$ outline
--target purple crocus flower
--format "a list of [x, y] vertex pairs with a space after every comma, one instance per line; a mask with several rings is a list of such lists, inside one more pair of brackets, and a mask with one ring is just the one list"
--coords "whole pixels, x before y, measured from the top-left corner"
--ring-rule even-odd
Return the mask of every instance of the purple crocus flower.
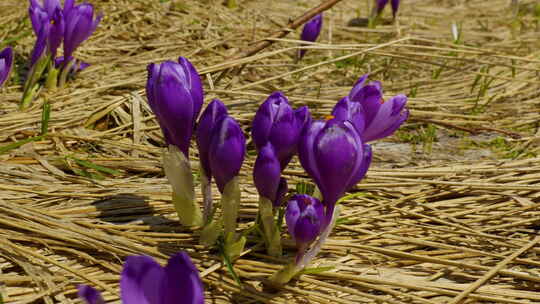
[[384, 9], [388, 3], [389, 0], [376, 0], [375, 8], [377, 15], [381, 14]]
[[338, 102], [332, 111], [332, 115], [341, 120], [347, 120], [351, 121], [359, 133], [363, 142], [367, 142], [383, 138], [391, 135], [408, 119], [409, 112], [405, 107], [407, 101], [407, 97], [401, 94], [393, 97], [385, 102], [382, 96], [382, 87], [380, 82], [371, 82], [366, 85], [367, 74], [359, 79], [353, 87], [349, 95]]
[[285, 95], [280, 92], [273, 92], [259, 108], [254, 118], [252, 126], [252, 136], [256, 146], [259, 150], [269, 142], [273, 145], [282, 170], [287, 166], [293, 156], [297, 151], [298, 140], [304, 126], [310, 119], [309, 111], [307, 107], [302, 107], [293, 111]]
[[324, 220], [324, 206], [319, 200], [308, 195], [302, 194], [293, 196], [287, 203], [287, 208], [285, 213], [285, 217], [289, 233], [296, 243], [299, 250], [299, 256], [303, 254], [303, 252], [319, 235], [323, 228]]
[[94, 18], [94, 9], [92, 5], [85, 2], [76, 6], [73, 0], [65, 0], [63, 12], [64, 14], [65, 25], [64, 40], [64, 57], [70, 60], [76, 48], [94, 32], [103, 16], [101, 14]]
[[212, 131], [215, 126], [223, 117], [227, 116], [227, 109], [223, 103], [218, 99], [215, 99], [210, 102], [201, 115], [196, 132], [196, 140], [199, 151], [199, 156], [202, 167], [205, 172], [207, 179], [212, 178], [209, 161], [209, 152], [211, 140], [213, 132]]
[[33, 65], [44, 53], [46, 45], [48, 54], [51, 58], [55, 58], [58, 48], [62, 42], [65, 29], [65, 23], [62, 9], [58, 0], [45, 0], [42, 5], [38, 0], [30, 0], [29, 13], [33, 29], [38, 38], [32, 55], [31, 65]]
[[[301, 35], [300, 39], [304, 41], [312, 42], [316, 41], [321, 31], [323, 22], [323, 18], [322, 13], [315, 16], [304, 25]], [[303, 58], [307, 50], [300, 50], [299, 53], [299, 59]]]
[[329, 222], [333, 213], [334, 206], [337, 201], [347, 190], [358, 182], [366, 173], [371, 161], [371, 150], [368, 146], [363, 144], [360, 136], [351, 122], [347, 120], [332, 119], [328, 121], [315, 121], [309, 127], [305, 129], [300, 140], [299, 151], [300, 162], [306, 171], [314, 180], [320, 190], [323, 197], [323, 203], [327, 208], [326, 214]]
[[[204, 304], [204, 290], [197, 270], [190, 258], [185, 252], [180, 252], [170, 258], [167, 265], [162, 268], [153, 258], [146, 256], [132, 256], [128, 257], [124, 265], [120, 281], [121, 297], [122, 303], [127, 304]], [[95, 289], [86, 285], [78, 285], [78, 295], [88, 304], [102, 304], [104, 301], [99, 292]]]
[[399, 7], [400, 4], [400, 0], [391, 0], [391, 4], [393, 17], [394, 18], [396, 17]]
[[11, 47], [6, 48], [0, 52], [0, 87], [6, 82], [10, 74], [13, 64], [13, 51]]
[[245, 156], [245, 137], [238, 123], [231, 116], [226, 116], [219, 121], [213, 129], [213, 133], [209, 149], [209, 161], [210, 169], [215, 178], [215, 180], [220, 192], [223, 193], [225, 187], [232, 179], [238, 175]]
[[188, 157], [190, 142], [195, 122], [201, 109], [203, 101], [203, 93], [202, 86], [199, 75], [193, 66], [187, 59], [180, 57], [178, 63], [171, 61], [167, 61], [161, 64], [150, 64], [148, 67], [148, 78], [146, 88], [147, 96], [149, 104], [155, 114], [164, 134], [166, 142], [176, 146]]
[[287, 183], [285, 179], [280, 177], [281, 171], [280, 164], [274, 149], [271, 143], [268, 143], [260, 150], [254, 165], [253, 174], [254, 183], [259, 195], [268, 199], [271, 201], [274, 207], [279, 206], [283, 198], [287, 191]]
[[[73, 75], [81, 71], [82, 71], [90, 66], [88, 63], [75, 59], [75, 64], [72, 65], [69, 73]], [[65, 65], [65, 60], [63, 56], [58, 56], [60, 57], [55, 58], [54, 63], [55, 68], [60, 68]]]

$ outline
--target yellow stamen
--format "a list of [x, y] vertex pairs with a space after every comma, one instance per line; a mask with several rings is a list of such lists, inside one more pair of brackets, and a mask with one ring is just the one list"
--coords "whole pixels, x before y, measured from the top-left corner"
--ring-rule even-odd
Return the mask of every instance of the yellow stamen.
[[335, 118], [335, 116], [331, 115], [326, 115], [325, 118], [326, 121], [330, 120]]

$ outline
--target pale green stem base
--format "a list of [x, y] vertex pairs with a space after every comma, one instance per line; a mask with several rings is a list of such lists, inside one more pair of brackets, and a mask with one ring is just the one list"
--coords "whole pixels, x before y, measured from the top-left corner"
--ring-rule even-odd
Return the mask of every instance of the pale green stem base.
[[225, 187], [221, 197], [221, 205], [223, 217], [223, 221], [225, 245], [226, 254], [232, 259], [238, 257], [243, 250], [246, 241], [245, 237], [241, 237], [238, 239], [236, 235], [237, 219], [241, 196], [238, 177], [235, 177], [229, 181]]
[[282, 254], [282, 250], [280, 234], [279, 230], [274, 219], [273, 206], [272, 202], [268, 199], [264, 197], [259, 197], [259, 212], [263, 228], [263, 231], [268, 255], [276, 257], [280, 257]]
[[194, 198], [194, 193], [193, 176], [191, 170], [189, 161], [183, 153], [175, 146], [169, 145], [168, 149], [163, 152], [163, 165], [165, 173], [173, 189], [173, 196], [172, 200], [181, 224], [187, 226], [203, 226], [203, 220], [202, 213]]

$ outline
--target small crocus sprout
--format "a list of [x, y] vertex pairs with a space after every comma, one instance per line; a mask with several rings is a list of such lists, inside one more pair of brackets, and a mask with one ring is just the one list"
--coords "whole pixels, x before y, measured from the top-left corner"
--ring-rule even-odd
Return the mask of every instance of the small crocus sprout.
[[268, 143], [272, 144], [274, 148], [282, 170], [287, 166], [291, 159], [297, 151], [298, 139], [305, 125], [310, 119], [310, 115], [307, 107], [302, 107], [296, 110], [292, 109], [286, 96], [281, 92], [273, 92], [267, 99], [258, 109], [253, 121], [252, 128], [252, 136], [256, 146], [259, 150]]
[[[311, 42], [315, 42], [320, 34], [322, 28], [323, 22], [323, 17], [322, 13], [315, 16], [306, 23], [303, 28], [300, 39], [304, 41]], [[299, 50], [298, 57], [299, 60], [303, 58], [307, 50]]]
[[0, 87], [8, 80], [13, 64], [13, 49], [10, 47], [6, 48], [0, 52]]
[[366, 84], [367, 75], [363, 75], [356, 83], [350, 92], [348, 97], [344, 98], [337, 103], [332, 112], [335, 117], [340, 120], [349, 120], [356, 128], [363, 142], [368, 142], [384, 138], [393, 134], [407, 119], [409, 115], [409, 111], [405, 108], [407, 101], [407, 97], [401, 94], [393, 97], [386, 101], [383, 100], [382, 86], [380, 82], [376, 81]]
[[296, 243], [298, 249], [297, 260], [298, 260], [302, 257], [309, 245], [311, 245], [319, 235], [324, 227], [323, 228], [325, 214], [323, 205], [319, 200], [308, 195], [303, 194], [294, 196], [288, 201], [285, 217], [289, 233]]
[[[120, 282], [121, 299], [123, 304], [167, 304], [171, 303], [180, 304], [204, 304], [204, 289], [198, 271], [192, 262], [189, 256], [184, 252], [179, 252], [170, 258], [167, 265], [164, 267], [160, 266], [153, 258], [146, 256], [129, 256], [123, 266]], [[105, 303], [100, 293], [92, 287], [85, 285], [78, 285], [78, 295], [86, 304], [103, 304]]]

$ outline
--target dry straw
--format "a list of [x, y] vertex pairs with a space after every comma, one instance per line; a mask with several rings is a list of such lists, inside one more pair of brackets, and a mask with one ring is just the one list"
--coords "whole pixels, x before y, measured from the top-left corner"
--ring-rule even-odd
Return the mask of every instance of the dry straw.
[[[403, 1], [397, 22], [372, 29], [346, 26], [350, 19], [368, 14], [365, 1], [341, 1], [325, 14], [329, 25], [318, 42], [303, 47], [310, 49], [303, 61], [294, 64], [294, 55], [300, 45], [297, 32], [276, 36], [295, 17], [320, 4], [316, 1], [240, 1], [239, 9], [227, 9], [217, 0], [196, 1], [94, 0], [106, 16], [95, 35], [79, 50], [78, 57], [93, 64], [65, 89], [41, 93], [33, 108], [21, 113], [16, 106], [22, 92], [17, 74], [0, 93], [0, 142], [2, 146], [40, 134], [41, 104], [48, 100], [52, 108], [48, 136], [0, 154], [0, 292], [5, 303], [72, 303], [78, 283], [96, 285], [110, 301], [119, 301], [118, 281], [122, 263], [127, 255], [148, 254], [163, 262], [180, 248], [189, 252], [201, 271], [209, 303], [540, 303], [540, 248], [537, 237], [540, 221], [540, 171], [538, 117], [540, 102], [538, 18], [534, 16], [535, 0], [519, 1], [519, 13], [514, 17], [507, 0], [475, 1], [453, 0]], [[279, 291], [265, 289], [265, 280], [287, 260], [268, 258], [254, 241], [234, 266], [243, 283], [239, 288], [215, 253], [198, 245], [197, 232], [180, 227], [170, 200], [170, 188], [160, 168], [161, 133], [144, 98], [145, 67], [148, 63], [174, 58], [187, 55], [201, 72], [206, 83], [207, 100], [219, 96], [247, 131], [258, 104], [273, 90], [283, 90], [295, 105], [309, 104], [315, 116], [323, 117], [361, 74], [371, 72], [371, 78], [383, 81], [387, 95], [409, 93], [411, 116], [403, 131], [374, 147], [375, 161], [367, 177], [344, 201], [342, 219], [313, 266], [322, 268], [302, 276]], [[30, 34], [25, 1], [3, 0], [0, 4], [0, 41], [10, 41], [18, 55], [18, 71], [24, 70], [23, 59], [28, 57], [34, 39]], [[244, 229], [253, 221], [257, 211], [257, 197], [249, 175], [254, 159], [250, 154], [242, 172], [243, 203], [240, 215]], [[292, 186], [308, 180], [296, 161], [286, 172]], [[462, 43], [453, 43], [451, 23], [461, 24]], [[293, 242], [286, 242], [287, 255], [294, 255]], [[264, 44], [259, 52], [246, 52]]]

